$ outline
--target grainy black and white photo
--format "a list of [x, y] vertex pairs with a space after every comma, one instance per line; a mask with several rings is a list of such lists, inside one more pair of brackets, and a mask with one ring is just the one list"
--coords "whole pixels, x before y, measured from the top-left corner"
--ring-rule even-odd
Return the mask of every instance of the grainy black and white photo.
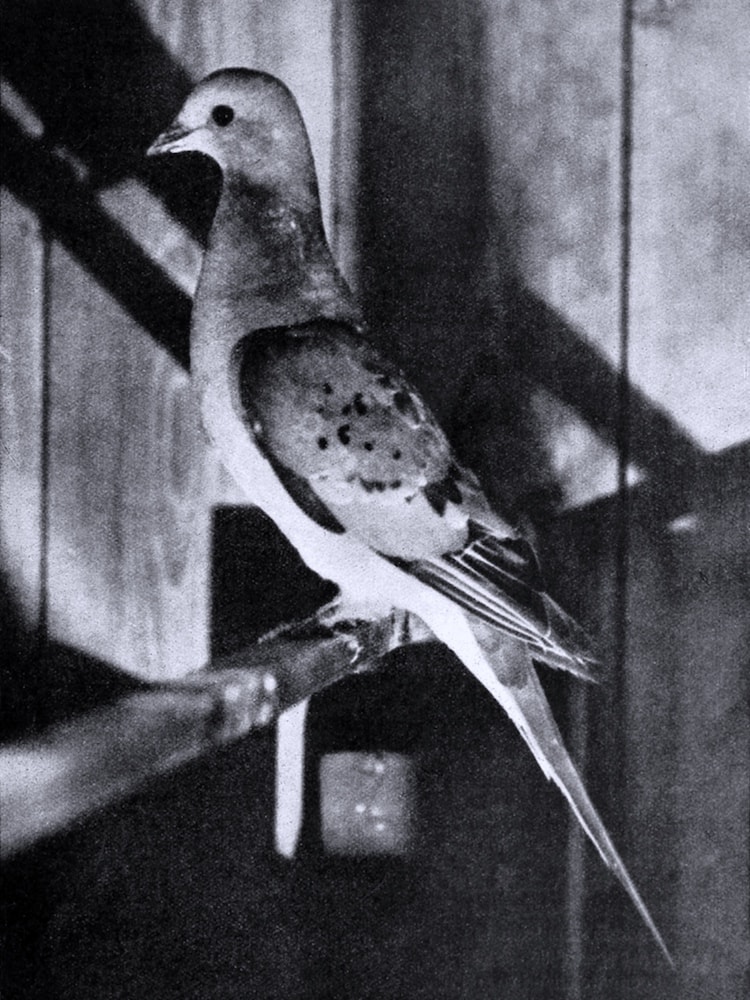
[[527, 0], [5, 0], [2, 18], [0, 232], [0, 844], [2, 864], [1, 996], [11, 1000], [739, 1000], [750, 994], [750, 16], [746, 0]]

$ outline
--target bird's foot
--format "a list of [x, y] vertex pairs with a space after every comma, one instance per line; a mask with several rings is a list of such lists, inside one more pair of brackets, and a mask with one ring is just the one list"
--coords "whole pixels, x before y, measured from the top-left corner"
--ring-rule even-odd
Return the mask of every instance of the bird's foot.
[[388, 615], [375, 616], [366, 613], [365, 609], [338, 598], [320, 608], [312, 616], [283, 624], [261, 636], [259, 643], [280, 639], [305, 640], [337, 636], [346, 638], [351, 644], [353, 651], [352, 662], [358, 670], [375, 669], [379, 660], [388, 653], [400, 647], [434, 639], [433, 634], [417, 616], [400, 609], [392, 609]]
[[360, 649], [355, 661], [363, 666], [359, 669], [372, 669], [384, 655], [398, 648], [415, 643], [434, 640], [434, 636], [420, 618], [405, 610], [394, 608], [386, 615], [375, 618], [355, 613], [359, 610], [341, 601], [335, 601], [319, 610], [318, 619], [336, 635], [343, 635], [355, 642]]

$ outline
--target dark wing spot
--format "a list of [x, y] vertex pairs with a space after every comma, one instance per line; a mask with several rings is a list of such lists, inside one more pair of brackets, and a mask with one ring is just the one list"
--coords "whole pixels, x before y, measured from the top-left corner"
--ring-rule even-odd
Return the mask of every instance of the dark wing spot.
[[390, 484], [391, 489], [397, 489], [401, 487], [402, 483], [402, 481], [398, 479], [391, 481]]
[[402, 453], [400, 449], [396, 449], [392, 452], [392, 456], [394, 460], [398, 460], [402, 457]]
[[369, 452], [373, 450], [374, 444], [370, 441], [366, 441], [363, 446], [365, 450]]
[[337, 431], [337, 435], [340, 441], [344, 445], [348, 445], [350, 442], [350, 425], [344, 424], [339, 427]]
[[326, 382], [323, 385], [323, 389], [324, 393], [328, 395], [332, 394], [333, 390], [333, 389], [330, 383]]
[[318, 446], [321, 450], [325, 450], [328, 446], [328, 441], [326, 437], [322, 436], [317, 439]]
[[463, 500], [463, 497], [455, 481], [452, 477], [448, 476], [443, 480], [443, 487], [448, 500], [449, 500], [455, 504], [461, 504]]
[[440, 516], [444, 516], [447, 501], [442, 489], [440, 483], [432, 483], [425, 486], [423, 492], [428, 502], [435, 512]]
[[396, 384], [391, 376], [387, 372], [383, 370], [383, 362], [370, 359], [364, 358], [362, 362], [363, 368], [369, 373], [376, 376], [376, 381], [381, 387], [389, 390], [396, 388]]
[[363, 416], [368, 412], [368, 408], [364, 401], [361, 393], [357, 393], [354, 397], [353, 404], [356, 411], [358, 415]]
[[352, 413], [352, 408], [351, 404], [347, 404], [341, 408], [341, 412], [342, 416], [348, 416]]
[[431, 507], [441, 516], [445, 513], [446, 506], [448, 501], [457, 504], [462, 503], [463, 497], [453, 478], [449, 474], [440, 481], [428, 484], [424, 489], [423, 492]]
[[361, 478], [360, 481], [361, 484], [367, 492], [371, 492], [375, 491], [380, 492], [384, 492], [387, 487], [387, 483], [377, 480], [368, 480]]

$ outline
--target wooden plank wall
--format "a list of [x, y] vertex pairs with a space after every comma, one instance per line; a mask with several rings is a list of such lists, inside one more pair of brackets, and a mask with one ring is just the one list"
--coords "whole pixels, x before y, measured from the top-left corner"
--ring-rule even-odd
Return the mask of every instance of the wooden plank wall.
[[45, 248], [38, 219], [4, 188], [0, 194], [0, 240], [4, 247], [14, 246], [13, 256], [4, 251], [0, 257], [0, 294], [3, 300], [0, 315], [0, 432], [3, 438], [0, 453], [0, 564], [2, 572], [3, 623], [14, 633], [11, 641], [23, 648], [32, 640], [39, 623], [42, 600], [42, 542], [44, 531], [42, 512], [43, 455], [42, 414], [44, 351], [44, 294]]

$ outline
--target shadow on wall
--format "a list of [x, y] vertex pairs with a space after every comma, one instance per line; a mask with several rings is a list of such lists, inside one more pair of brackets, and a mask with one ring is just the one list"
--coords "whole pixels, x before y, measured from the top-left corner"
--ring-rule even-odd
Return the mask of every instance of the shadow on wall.
[[0, 741], [4, 742], [31, 735], [105, 703], [146, 687], [134, 677], [80, 651], [60, 644], [46, 644], [24, 623], [5, 580], [0, 575], [0, 647], [2, 654], [0, 669]]
[[4, 30], [1, 50], [4, 76], [44, 123], [46, 145], [62, 147], [86, 170], [89, 185], [96, 190], [129, 177], [138, 177], [167, 202], [169, 208], [199, 237], [206, 233], [214, 208], [204, 182], [192, 167], [170, 162], [169, 168], [157, 170], [143, 157], [147, 146], [174, 116], [193, 83], [163, 45], [153, 37], [134, 3], [106, 5], [89, 0], [61, 4], [48, 0], [31, 4], [10, 0], [4, 6]]

